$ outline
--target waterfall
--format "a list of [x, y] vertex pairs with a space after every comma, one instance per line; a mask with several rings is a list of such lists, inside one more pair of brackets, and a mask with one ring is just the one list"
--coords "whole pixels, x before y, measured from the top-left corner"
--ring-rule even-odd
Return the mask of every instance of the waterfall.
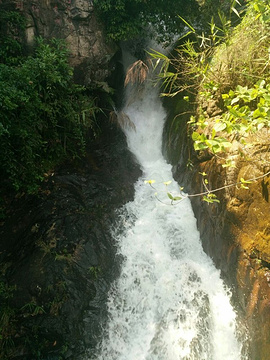
[[[209, 257], [203, 251], [194, 216], [189, 199], [185, 198], [175, 206], [171, 205], [167, 193], [179, 194], [179, 185], [172, 180], [171, 166], [163, 159], [161, 150], [163, 126], [166, 116], [155, 86], [149, 81], [140, 93], [132, 93], [123, 110], [135, 126], [136, 130], [132, 127], [124, 129], [129, 148], [134, 154], [144, 174], [136, 183], [134, 201], [125, 205], [119, 216], [119, 227], [113, 231], [118, 247], [118, 252], [122, 260], [120, 277], [112, 284], [107, 301], [108, 317], [102, 340], [96, 351], [94, 360], [235, 360], [246, 359], [241, 353], [242, 346], [236, 335], [236, 314], [230, 302], [231, 293], [221, 280], [220, 274]], [[144, 180], [155, 180], [154, 190]], [[163, 183], [171, 180], [169, 186]]]

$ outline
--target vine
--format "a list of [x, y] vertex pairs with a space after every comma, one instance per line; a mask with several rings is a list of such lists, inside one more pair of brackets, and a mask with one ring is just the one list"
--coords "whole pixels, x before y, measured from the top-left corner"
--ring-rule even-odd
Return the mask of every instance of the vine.
[[210, 204], [214, 203], [218, 203], [220, 202], [215, 193], [222, 190], [240, 185], [240, 188], [248, 190], [249, 189], [248, 184], [250, 184], [266, 177], [270, 175], [270, 170], [264, 174], [256, 177], [247, 179], [241, 178], [239, 182], [229, 184], [215, 189], [208, 189], [208, 181], [206, 177], [208, 175], [204, 172], [200, 173], [203, 177], [202, 181], [205, 191], [199, 193], [191, 194], [186, 194], [183, 192], [184, 188], [182, 187], [179, 188], [180, 192], [177, 196], [173, 195], [167, 188], [173, 181], [169, 181], [163, 182], [166, 188], [167, 197], [170, 199], [170, 204], [163, 202], [158, 196], [157, 189], [152, 185], [157, 181], [153, 180], [145, 180], [144, 183], [149, 184], [151, 188], [155, 190], [155, 196], [158, 201], [166, 205], [176, 205], [180, 202], [188, 198], [199, 197], [203, 197], [203, 201], [204, 201]]

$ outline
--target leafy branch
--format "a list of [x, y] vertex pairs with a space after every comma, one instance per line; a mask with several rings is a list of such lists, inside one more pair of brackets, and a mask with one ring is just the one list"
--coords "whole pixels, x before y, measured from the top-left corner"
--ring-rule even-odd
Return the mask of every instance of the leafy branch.
[[183, 187], [180, 187], [180, 195], [174, 196], [171, 192], [167, 190], [167, 188], [171, 183], [173, 181], [162, 182], [165, 186], [167, 195], [170, 200], [170, 204], [166, 203], [159, 198], [157, 190], [153, 185], [155, 182], [155, 180], [145, 180], [144, 183], [149, 184], [151, 188], [155, 189], [155, 196], [158, 201], [166, 205], [176, 205], [180, 202], [188, 198], [198, 197], [202, 197], [203, 201], [204, 201], [210, 204], [214, 203], [218, 203], [220, 202], [215, 194], [217, 192], [228, 188], [240, 186], [240, 188], [245, 189], [249, 189], [248, 184], [250, 184], [266, 177], [270, 175], [270, 170], [262, 175], [253, 178], [245, 179], [240, 177], [240, 181], [230, 184], [225, 185], [221, 187], [214, 189], [209, 189], [208, 185], [208, 181], [206, 177], [208, 175], [204, 172], [200, 173], [203, 177], [202, 183], [206, 190], [202, 192], [193, 194], [187, 194], [183, 193]]

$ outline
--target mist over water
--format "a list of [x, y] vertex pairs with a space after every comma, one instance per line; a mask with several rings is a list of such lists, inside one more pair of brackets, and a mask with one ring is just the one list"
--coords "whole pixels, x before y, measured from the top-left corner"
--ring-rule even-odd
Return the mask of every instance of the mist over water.
[[[171, 180], [168, 191], [179, 195], [179, 185], [173, 181], [170, 165], [163, 159], [161, 150], [163, 125], [166, 115], [156, 90], [149, 81], [142, 92], [131, 94], [123, 111], [127, 114], [136, 127], [136, 131], [131, 128], [124, 129], [129, 147], [136, 157], [144, 174], [135, 185], [135, 199], [123, 208], [119, 220], [119, 227], [114, 231], [122, 260], [120, 277], [112, 284], [108, 299], [108, 319], [102, 339], [97, 349], [94, 360], [242, 360], [246, 358], [241, 355], [241, 344], [236, 337], [236, 315], [230, 303], [230, 292], [225, 286], [211, 260], [203, 251], [194, 216], [189, 199], [185, 199], [175, 206], [171, 206], [164, 183]], [[144, 180], [155, 179], [154, 191]], [[160, 201], [156, 200], [155, 191]]]

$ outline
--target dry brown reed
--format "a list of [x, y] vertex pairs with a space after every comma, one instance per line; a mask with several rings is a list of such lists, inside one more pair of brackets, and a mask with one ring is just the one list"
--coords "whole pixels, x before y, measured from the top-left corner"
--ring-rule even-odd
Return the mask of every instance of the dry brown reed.
[[132, 84], [141, 84], [146, 80], [149, 70], [149, 68], [147, 64], [141, 60], [139, 60], [130, 65], [130, 66], [127, 71], [126, 78], [125, 76], [125, 81], [124, 85], [127, 86], [127, 84], [131, 83]]

